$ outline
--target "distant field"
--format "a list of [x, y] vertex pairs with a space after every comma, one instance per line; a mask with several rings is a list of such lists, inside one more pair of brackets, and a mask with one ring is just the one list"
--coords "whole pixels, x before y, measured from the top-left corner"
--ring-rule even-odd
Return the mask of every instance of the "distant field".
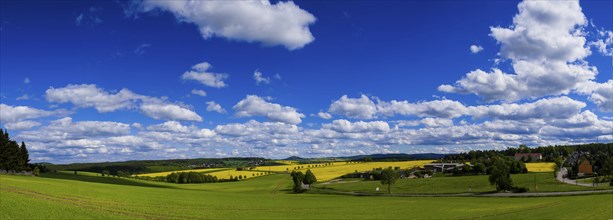
[[166, 176], [174, 172], [194, 172], [205, 173], [209, 173], [217, 171], [233, 169], [231, 168], [210, 168], [208, 169], [198, 169], [184, 170], [172, 171], [160, 172], [141, 174], [136, 175], [139, 176], [154, 177], [159, 176]]
[[241, 176], [243, 176], [242, 180], [243, 179], [262, 176], [267, 174], [265, 173], [267, 172], [259, 171], [238, 171], [235, 169], [227, 169], [229, 170], [216, 171], [208, 173], [207, 174], [215, 176], [219, 179], [230, 179], [234, 177]]
[[[256, 167], [256, 170], [267, 171], [285, 171], [290, 172], [294, 170], [305, 172], [308, 168], [313, 172], [319, 181], [326, 181], [337, 178], [349, 173], [367, 171], [371, 170], [375, 168], [397, 167], [404, 169], [411, 168], [415, 166], [423, 167], [426, 163], [430, 163], [434, 160], [418, 160], [416, 161], [386, 162], [334, 162], [330, 165], [320, 164], [300, 164], [273, 166], [264, 166]], [[297, 167], [301, 168], [295, 169]]]
[[275, 160], [274, 162], [281, 164], [288, 165], [295, 164], [299, 164], [299, 162], [298, 161], [290, 160]]
[[351, 196], [289, 193], [291, 186], [291, 178], [286, 174], [277, 174], [235, 182], [200, 184], [172, 184], [121, 178], [75, 175], [66, 173], [56, 173], [38, 177], [0, 175], [0, 219], [252, 219], [470, 219], [477, 218], [502, 219], [613, 219], [613, 194], [581, 196], [530, 198], [485, 198], [463, 197], [363, 197]]
[[[495, 187], [489, 184], [488, 175], [481, 175], [479, 176], [449, 176], [429, 178], [413, 179], [400, 179], [391, 188], [392, 193], [413, 194], [444, 194], [465, 193], [470, 192], [477, 193], [490, 192], [495, 191]], [[552, 173], [529, 173], [525, 174], [515, 174], [511, 176], [516, 187], [528, 187], [531, 192], [575, 191], [586, 190], [591, 190], [595, 189], [591, 187], [577, 186], [559, 182], [554, 178]], [[379, 181], [364, 181], [360, 179], [349, 179], [343, 182], [325, 184], [325, 183], [316, 184], [315, 188], [322, 188], [352, 192], [363, 192], [379, 194], [387, 193], [387, 186], [382, 185]], [[608, 189], [607, 185], [596, 189]], [[379, 186], [380, 192], [375, 190]]]
[[549, 162], [540, 162], [538, 163], [525, 163], [526, 167], [527, 168], [529, 172], [553, 172], [554, 170], [555, 163]]

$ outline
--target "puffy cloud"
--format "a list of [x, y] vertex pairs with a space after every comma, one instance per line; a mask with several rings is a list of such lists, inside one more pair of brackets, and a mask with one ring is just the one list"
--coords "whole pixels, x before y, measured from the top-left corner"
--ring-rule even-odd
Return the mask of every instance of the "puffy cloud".
[[352, 123], [352, 122], [342, 119], [338, 120], [335, 120], [331, 123], [322, 125], [322, 128], [330, 129], [338, 132], [345, 133], [355, 133], [376, 132], [389, 132], [390, 128], [387, 122], [381, 121], [374, 121], [368, 122], [360, 121]]
[[203, 90], [192, 89], [191, 94], [192, 94], [204, 97], [208, 94]]
[[71, 103], [78, 107], [93, 107], [99, 112], [111, 112], [123, 109], [132, 109], [137, 107], [146, 115], [155, 119], [173, 120], [202, 121], [202, 118], [195, 112], [185, 107], [175, 104], [167, 103], [165, 98], [157, 98], [136, 94], [125, 88], [116, 93], [110, 93], [100, 88], [93, 84], [74, 85], [70, 84], [62, 88], [50, 88], [46, 90], [45, 95], [46, 100], [53, 103]]
[[258, 122], [254, 120], [251, 120], [246, 123], [236, 123], [221, 125], [216, 126], [215, 131], [220, 134], [234, 136], [242, 136], [262, 134], [294, 134], [299, 132], [299, 127], [292, 124], [288, 124], [280, 122]]
[[46, 90], [45, 97], [48, 102], [59, 103], [67, 103], [69, 102], [78, 107], [93, 107], [100, 112], [111, 112], [116, 110], [133, 108], [137, 100], [141, 99], [144, 97], [134, 93], [127, 89], [123, 89], [114, 94], [107, 92], [93, 84], [74, 85], [70, 84], [68, 86], [61, 88], [54, 88], [52, 87]]
[[226, 112], [226, 110], [219, 104], [213, 101], [208, 101], [207, 103], [206, 101], [207, 107], [206, 111], [212, 111], [217, 112], [223, 114], [227, 113]]
[[206, 71], [212, 67], [208, 62], [203, 62], [192, 66], [192, 70], [185, 72], [182, 76], [182, 80], [194, 80], [199, 82], [204, 85], [216, 88], [222, 88], [228, 85], [223, 81], [228, 78], [228, 74], [222, 73], [213, 73]]
[[25, 84], [29, 84], [31, 82], [29, 78], [27, 77], [26, 77], [23, 82]]
[[588, 110], [585, 111], [579, 114], [577, 114], [565, 119], [555, 119], [549, 122], [548, 124], [556, 127], [577, 128], [587, 127], [596, 124], [599, 120], [597, 115], [596, 115], [592, 112]]
[[613, 31], [606, 31], [602, 30], [598, 32], [598, 33], [602, 39], [598, 39], [589, 43], [590, 46], [594, 47], [602, 54], [608, 56], [613, 56]]
[[586, 23], [586, 19], [577, 1], [554, 2], [550, 1], [523, 1], [518, 5], [519, 13], [514, 18], [512, 26], [508, 28], [498, 27], [491, 27], [491, 35], [501, 46], [500, 53], [502, 57], [511, 60], [515, 74], [505, 73], [497, 69], [488, 72], [478, 69], [469, 73], [453, 85], [441, 85], [438, 89], [443, 92], [466, 93], [473, 93], [488, 101], [500, 100], [509, 101], [514, 101], [526, 98], [537, 98], [550, 95], [568, 94], [580, 84], [594, 79], [598, 69], [589, 65], [583, 59], [591, 54], [590, 50], [586, 43], [586, 39], [581, 29]]
[[33, 119], [45, 117], [53, 115], [59, 113], [57, 112], [47, 111], [34, 108], [26, 106], [11, 106], [1, 103], [0, 104], [0, 122], [5, 123], [13, 123], [29, 119]]
[[[60, 141], [70, 139], [78, 139], [110, 136], [125, 135], [129, 134], [131, 130], [129, 124], [107, 121], [83, 121], [73, 122], [71, 117], [67, 117], [53, 121], [48, 125], [36, 131], [28, 131], [20, 133], [19, 136], [30, 140], [47, 140]], [[46, 131], [46, 134], [41, 133]]]
[[452, 118], [458, 117], [467, 114], [467, 108], [461, 103], [457, 101], [447, 100], [437, 100], [414, 103], [411, 103], [407, 101], [400, 101], [392, 100], [391, 102], [387, 102], [379, 100], [377, 104], [377, 108], [380, 114], [387, 116], [393, 116], [397, 114], [400, 115], [409, 116], [413, 115], [421, 117], [429, 117]]
[[188, 127], [183, 125], [179, 122], [175, 121], [168, 121], [161, 124], [152, 125], [147, 127], [148, 130], [155, 131], [164, 131], [182, 133], [186, 133], [192, 130]]
[[599, 120], [590, 126], [578, 126], [562, 127], [558, 127], [551, 125], [544, 126], [539, 133], [540, 134], [556, 140], [557, 141], [565, 140], [569, 140], [587, 142], [592, 142], [599, 137], [613, 134], [613, 121]]
[[329, 107], [328, 112], [335, 114], [342, 115], [346, 116], [350, 118], [366, 119], [370, 119], [375, 117], [377, 112], [377, 108], [374, 102], [365, 95], [363, 95], [359, 98], [348, 98], [347, 95], [343, 95], [340, 99], [333, 102]]
[[473, 93], [481, 97], [487, 101], [500, 100], [500, 99], [517, 100], [524, 94], [520, 92], [526, 90], [524, 85], [517, 81], [515, 75], [511, 75], [504, 73], [499, 69], [495, 69], [489, 73], [478, 69], [467, 74], [466, 77], [456, 82], [456, 86], [448, 85], [440, 85], [438, 88], [439, 91], [451, 93], [459, 93], [464, 94]]
[[579, 26], [585, 25], [587, 21], [577, 0], [557, 2], [543, 1], [524, 1], [518, 4], [519, 13], [513, 18], [513, 25], [511, 28], [495, 27], [491, 27], [491, 34], [501, 45], [501, 54], [505, 57], [515, 60], [551, 60], [574, 61], [583, 58], [591, 54], [589, 48], [584, 47], [586, 40], [584, 36], [577, 32]]
[[244, 117], [263, 116], [272, 121], [281, 122], [291, 124], [299, 124], [302, 122], [301, 118], [305, 117], [304, 114], [298, 112], [295, 108], [287, 106], [282, 106], [278, 104], [268, 102], [260, 97], [255, 95], [248, 95], [246, 98], [238, 102], [233, 108], [235, 111], [237, 117]]
[[7, 129], [12, 130], [24, 130], [32, 128], [41, 125], [39, 122], [27, 120], [26, 121], [10, 122], [4, 123], [4, 127]]
[[261, 83], [266, 84], [270, 84], [271, 80], [269, 77], [264, 77], [262, 73], [260, 71], [256, 70], [253, 75], [254, 80], [256, 81], [256, 85], [259, 85]]
[[181, 22], [192, 23], [198, 27], [203, 38], [207, 39], [214, 36], [218, 36], [230, 39], [251, 42], [260, 42], [265, 45], [282, 45], [291, 50], [301, 48], [315, 39], [309, 29], [309, 25], [315, 22], [316, 18], [311, 14], [290, 1], [271, 4], [268, 0], [258, 1], [162, 1], [146, 0], [142, 3], [144, 12], [157, 9], [170, 12]]
[[441, 118], [425, 118], [421, 120], [421, 124], [425, 125], [427, 127], [448, 127], [453, 126], [453, 120], [449, 119]]
[[548, 98], [539, 100], [535, 102], [519, 104], [504, 104], [496, 105], [474, 106], [469, 107], [470, 114], [475, 118], [482, 118], [486, 117], [488, 118], [509, 119], [514, 120], [535, 119], [568, 118], [580, 112], [586, 105], [585, 103], [571, 99], [567, 97], [557, 97], [555, 98]]
[[604, 83], [598, 83], [591, 81], [580, 85], [579, 89], [579, 93], [589, 95], [588, 100], [596, 104], [601, 111], [606, 112], [613, 112], [613, 80], [609, 80]]
[[195, 121], [202, 121], [202, 117], [193, 111], [175, 104], [161, 103], [148, 103], [140, 105], [140, 110], [146, 115], [150, 117], [155, 119], [172, 120]]
[[471, 53], [475, 54], [478, 53], [484, 49], [482, 46], [478, 45], [471, 45], [469, 49], [470, 49]]
[[319, 117], [323, 119], [331, 119], [332, 117], [332, 115], [328, 113], [324, 112], [320, 112], [316, 115]]
[[352, 118], [371, 119], [379, 116], [392, 117], [399, 115], [404, 116], [414, 116], [432, 118], [429, 122], [412, 123], [416, 126], [420, 124], [427, 124], [434, 125], [435, 120], [455, 118], [463, 116], [470, 116], [474, 118], [522, 119], [537, 118], [567, 118], [580, 112], [586, 105], [585, 103], [571, 99], [565, 96], [559, 97], [542, 99], [532, 102], [517, 104], [482, 105], [474, 106], [466, 106], [457, 101], [449, 100], [436, 100], [413, 103], [406, 101], [399, 101], [395, 100], [389, 101], [377, 100], [376, 104], [371, 99], [364, 95], [360, 98], [348, 98], [344, 96], [340, 99], [334, 102], [330, 107], [330, 112]]
[[485, 121], [481, 126], [483, 130], [491, 132], [503, 134], [508, 135], [530, 135], [537, 134], [544, 124], [544, 120], [525, 120], [521, 121], [507, 120], [496, 120], [492, 121]]

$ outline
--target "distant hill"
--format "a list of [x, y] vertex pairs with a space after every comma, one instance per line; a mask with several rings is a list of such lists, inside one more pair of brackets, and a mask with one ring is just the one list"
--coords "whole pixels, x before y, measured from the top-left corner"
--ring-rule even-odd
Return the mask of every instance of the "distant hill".
[[296, 156], [293, 156], [289, 157], [283, 160], [289, 160], [300, 161], [305, 160], [307, 159], [300, 157]]
[[340, 159], [343, 160], [362, 160], [368, 157], [374, 161], [393, 160], [416, 160], [435, 159], [439, 159], [443, 158], [449, 154], [423, 153], [425, 154], [411, 154], [399, 153], [397, 154], [377, 154], [365, 155], [347, 156], [341, 157], [319, 158], [304, 158], [296, 156], [292, 156], [285, 159], [286, 160], [302, 161], [319, 160], [323, 160], [327, 159], [336, 160]]

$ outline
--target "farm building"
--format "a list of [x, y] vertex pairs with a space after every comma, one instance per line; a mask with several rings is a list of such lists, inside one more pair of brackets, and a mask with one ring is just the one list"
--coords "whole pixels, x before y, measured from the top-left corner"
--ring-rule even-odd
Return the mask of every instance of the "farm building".
[[585, 175], [589, 175], [593, 174], [593, 170], [592, 166], [589, 161], [590, 160], [585, 159], [579, 164], [578, 169], [578, 175], [581, 176]]
[[464, 166], [464, 164], [460, 163], [432, 163], [424, 165], [424, 169], [429, 170], [436, 172], [452, 172], [454, 168], [458, 167], [459, 168]]
[[540, 153], [515, 153], [514, 158], [517, 161], [534, 162], [543, 160], [542, 159], [542, 154]]

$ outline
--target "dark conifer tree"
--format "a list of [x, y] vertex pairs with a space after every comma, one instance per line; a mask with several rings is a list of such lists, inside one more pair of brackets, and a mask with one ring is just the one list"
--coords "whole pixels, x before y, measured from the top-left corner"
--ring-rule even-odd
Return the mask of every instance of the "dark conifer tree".
[[29, 163], [29, 156], [24, 142], [22, 142], [21, 149], [17, 142], [10, 140], [8, 132], [5, 130], [0, 130], [0, 170], [13, 171], [17, 171], [28, 170], [29, 168], [28, 161]]

